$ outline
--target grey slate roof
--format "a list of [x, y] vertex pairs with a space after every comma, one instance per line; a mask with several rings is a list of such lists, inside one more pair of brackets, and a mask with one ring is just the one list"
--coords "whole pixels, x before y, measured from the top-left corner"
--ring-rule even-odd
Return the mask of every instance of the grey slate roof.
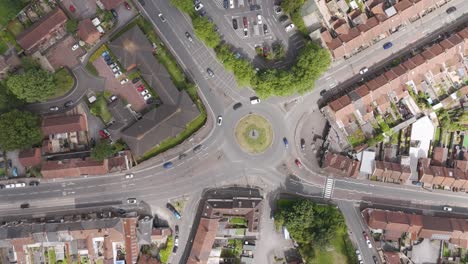
[[[168, 138], [175, 137], [185, 129], [187, 124], [196, 118], [199, 114], [199, 110], [185, 91], [180, 91], [176, 88], [164, 66], [159, 63], [153, 56], [153, 47], [139, 27], [135, 26], [110, 43], [109, 46], [113, 53], [119, 60], [123, 67], [128, 69], [136, 66], [139, 70], [145, 80], [156, 92], [159, 96], [163, 104], [157, 108], [150, 111], [139, 120], [123, 130], [120, 135], [137, 157], [142, 155], [163, 141]], [[119, 122], [113, 129], [118, 129], [123, 127], [125, 122]]]

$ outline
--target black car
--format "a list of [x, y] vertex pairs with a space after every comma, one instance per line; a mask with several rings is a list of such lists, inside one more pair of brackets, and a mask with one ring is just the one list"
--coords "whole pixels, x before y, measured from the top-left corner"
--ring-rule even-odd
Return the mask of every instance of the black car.
[[179, 155], [178, 159], [181, 160], [186, 159], [184, 158], [188, 155], [184, 153], [183, 153]]
[[33, 186], [38, 186], [40, 184], [39, 181], [32, 181], [28, 183], [30, 184], [28, 185]]
[[141, 5], [144, 6], [145, 5], [145, 1], [143, 0], [138, 0]]
[[379, 263], [378, 262], [378, 258], [375, 256], [373, 256], [373, 260], [375, 264]]
[[209, 68], [208, 67], [206, 71], [210, 77], [214, 77], [215, 73], [214, 75], [214, 72]]
[[64, 107], [68, 108], [69, 107], [70, 107], [75, 103], [71, 100], [69, 101], [67, 101], [64, 105]]
[[285, 22], [290, 18], [286, 15], [283, 15], [279, 17], [278, 21], [281, 23]]
[[450, 14], [456, 11], [458, 9], [454, 6], [452, 6], [450, 7], [446, 10], [447, 15], [448, 14]]
[[264, 34], [266, 34], [270, 31], [268, 31], [268, 26], [265, 24], [263, 24], [263, 28]]
[[203, 9], [199, 11], [199, 15], [203, 17], [206, 15], [206, 11]]
[[238, 24], [237, 19], [232, 19], [232, 21], [233, 29], [236, 30], [238, 29]]
[[251, 11], [260, 10], [261, 9], [260, 5], [256, 4], [254, 5], [250, 5], [250, 9]]
[[5, 187], [5, 185], [1, 184], [0, 185], [0, 189], [4, 189]]
[[242, 103], [239, 102], [233, 105], [233, 110], [236, 110], [240, 108], [241, 106], [242, 108]]
[[201, 145], [197, 145], [197, 146], [193, 148], [193, 152], [196, 153], [200, 152], [201, 151], [203, 146], [200, 144]]
[[179, 226], [177, 225], [175, 225], [175, 235], [178, 235], [179, 233]]
[[173, 251], [171, 252], [176, 253], [177, 252], [178, 246], [174, 246], [173, 249]]
[[302, 148], [300, 149], [305, 150], [305, 141], [302, 137], [301, 139], [300, 141], [301, 147]]
[[137, 77], [133, 79], [132, 82], [134, 84], [135, 84], [141, 80], [139, 79], [141, 78]]
[[117, 14], [116, 10], [112, 9], [110, 10], [114, 18], [117, 19], [118, 17], [118, 12]]
[[320, 96], [323, 96], [326, 92], [325, 88], [324, 90], [321, 90], [320, 92]]
[[224, 0], [223, 5], [224, 8], [227, 9], [229, 8], [229, 0]]
[[30, 207], [29, 203], [24, 203], [20, 205], [21, 210], [22, 209], [25, 209]]

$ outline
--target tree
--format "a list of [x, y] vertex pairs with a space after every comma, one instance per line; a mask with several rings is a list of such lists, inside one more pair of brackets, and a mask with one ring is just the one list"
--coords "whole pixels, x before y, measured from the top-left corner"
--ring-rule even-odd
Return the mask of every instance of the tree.
[[193, 18], [192, 23], [193, 23], [194, 31], [198, 38], [202, 40], [208, 47], [214, 48], [220, 44], [221, 40], [220, 36], [219, 35], [215, 30], [215, 25], [211, 22], [205, 17], [198, 16]]
[[118, 141], [111, 145], [109, 140], [102, 140], [93, 148], [91, 154], [91, 158], [97, 161], [102, 161], [105, 159], [113, 157], [115, 154], [122, 150], [126, 148], [126, 147], [122, 142]]
[[9, 151], [17, 149], [24, 149], [40, 143], [43, 137], [40, 128], [40, 122], [39, 117], [32, 113], [24, 111], [14, 110], [0, 115], [0, 148], [5, 151]]
[[171, 4], [177, 8], [189, 14], [193, 13], [194, 11], [194, 5], [192, 0], [170, 0]]
[[273, 58], [277, 60], [280, 59], [284, 58], [286, 54], [286, 51], [284, 46], [282, 42], [281, 41], [277, 41], [272, 44], [272, 50]]
[[71, 33], [75, 33], [77, 31], [78, 27], [78, 21], [75, 19], [69, 19], [66, 23], [66, 28], [67, 32]]
[[24, 103], [23, 102], [14, 96], [4, 85], [0, 83], [0, 113], [6, 112], [10, 109], [16, 108], [22, 105]]
[[54, 75], [46, 71], [39, 69], [30, 69], [21, 74], [11, 76], [7, 79], [6, 83], [7, 87], [17, 98], [22, 99], [30, 103], [35, 102], [39, 102], [44, 101], [55, 94], [56, 88], [55, 80]]

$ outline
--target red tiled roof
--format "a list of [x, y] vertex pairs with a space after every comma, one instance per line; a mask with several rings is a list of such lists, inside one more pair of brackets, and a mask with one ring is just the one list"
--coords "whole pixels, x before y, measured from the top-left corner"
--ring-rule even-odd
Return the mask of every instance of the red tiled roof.
[[351, 103], [351, 99], [346, 95], [343, 96], [335, 100], [329, 104], [332, 110], [336, 112], [337, 111], [343, 108]]
[[458, 32], [457, 34], [463, 39], [468, 39], [468, 29], [466, 26], [465, 28]]
[[61, 8], [57, 8], [57, 9], [53, 11], [36, 23], [31, 27], [24, 31], [17, 37], [17, 41], [20, 46], [27, 51], [33, 48], [38, 44], [52, 31], [56, 30], [56, 28], [59, 24], [59, 26], [64, 25], [67, 20], [67, 17]]
[[86, 19], [79, 22], [78, 27], [77, 36], [78, 34], [79, 38], [89, 44], [93, 44], [94, 43], [100, 38], [100, 34], [96, 27], [92, 23], [91, 19]]
[[41, 172], [44, 178], [55, 178], [74, 177], [82, 175], [100, 175], [108, 173], [108, 160], [100, 161], [76, 159], [68, 159], [70, 160], [52, 161], [45, 161], [42, 165]]
[[87, 125], [86, 118], [82, 115], [73, 115], [69, 116], [65, 116], [47, 117], [42, 120], [42, 131], [44, 135], [75, 132], [82, 131], [87, 131]]
[[27, 167], [31, 167], [38, 166], [41, 162], [41, 152], [40, 148], [32, 148], [30, 149], [22, 150], [19, 155], [19, 161], [23, 166]]
[[213, 219], [201, 218], [193, 243], [189, 258], [187, 264], [196, 264], [207, 263], [217, 232], [219, 224], [219, 219]]
[[366, 85], [364, 85], [366, 84], [362, 85], [355, 90], [356, 93], [362, 98], [366, 96], [370, 92]]
[[403, 11], [412, 6], [412, 3], [407, 0], [403, 0], [399, 2], [394, 5], [395, 9], [399, 12]]

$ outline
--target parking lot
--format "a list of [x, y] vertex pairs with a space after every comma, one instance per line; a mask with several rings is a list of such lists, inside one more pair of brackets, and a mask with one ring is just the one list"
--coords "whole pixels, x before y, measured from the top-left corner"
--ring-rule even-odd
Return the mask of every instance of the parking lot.
[[[262, 68], [281, 68], [286, 67], [293, 62], [297, 55], [297, 51], [304, 45], [304, 39], [294, 26], [290, 26], [292, 23], [288, 16], [271, 0], [206, 0], [201, 2], [203, 6], [198, 12], [200, 15], [208, 17], [216, 26], [223, 39], [234, 46], [241, 56], [247, 57], [253, 60], [255, 67]], [[272, 47], [274, 43], [282, 43], [286, 54], [279, 59], [273, 58], [268, 56], [272, 51]]]

